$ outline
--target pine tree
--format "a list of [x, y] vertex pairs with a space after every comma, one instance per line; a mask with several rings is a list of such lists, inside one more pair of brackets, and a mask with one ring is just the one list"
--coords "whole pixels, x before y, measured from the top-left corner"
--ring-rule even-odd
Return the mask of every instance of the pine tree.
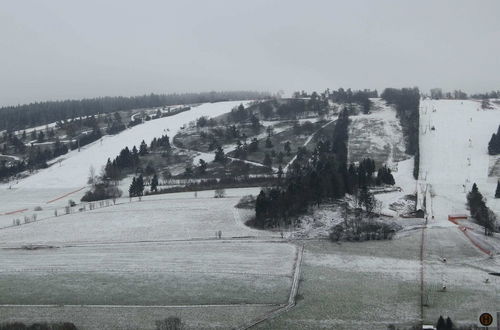
[[157, 174], [154, 174], [152, 179], [151, 182], [151, 191], [157, 192], [158, 181], [158, 177]]
[[436, 328], [438, 330], [446, 330], [446, 323], [443, 317], [441, 316], [440, 316], [437, 323]]
[[451, 319], [449, 318], [451, 317], [447, 317], [446, 321], [446, 325], [445, 325], [447, 330], [453, 330], [454, 326], [454, 325]]
[[148, 152], [147, 144], [146, 144], [144, 140], [143, 139], [140, 145], [139, 151], [139, 155], [142, 156], [146, 155]]
[[129, 197], [134, 197], [138, 194], [136, 192], [137, 190], [137, 182], [135, 177], [133, 177], [132, 182], [129, 188]]
[[496, 189], [495, 194], [495, 198], [500, 198], [500, 180], [499, 182], [498, 180]]
[[140, 174], [136, 181], [136, 193], [139, 197], [143, 196], [144, 190], [144, 180], [142, 174]]

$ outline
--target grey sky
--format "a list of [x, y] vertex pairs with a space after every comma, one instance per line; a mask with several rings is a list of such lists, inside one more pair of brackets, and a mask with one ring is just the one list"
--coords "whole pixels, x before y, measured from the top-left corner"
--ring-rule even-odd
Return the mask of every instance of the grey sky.
[[417, 86], [425, 90], [437, 86], [447, 89], [462, 88], [469, 92], [500, 89], [500, 0], [443, 0], [415, 1], [393, 0], [340, 1], [204, 0], [153, 1], [105, 0], [28, 0], [24, 1], [1, 1], [0, 9], [0, 106], [35, 101], [113, 95], [134, 95], [152, 92], [174, 92], [247, 89], [290, 92], [297, 89], [316, 90], [341, 87], [370, 88]]

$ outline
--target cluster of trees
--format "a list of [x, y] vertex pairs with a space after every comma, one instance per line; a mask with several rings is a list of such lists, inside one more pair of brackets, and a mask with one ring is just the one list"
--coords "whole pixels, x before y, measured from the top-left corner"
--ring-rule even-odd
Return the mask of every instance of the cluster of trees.
[[401, 123], [406, 140], [406, 153], [414, 156], [414, 166], [413, 175], [415, 179], [418, 179], [419, 161], [419, 111], [420, 93], [418, 87], [412, 88], [404, 88], [400, 89], [392, 88], [386, 88], [381, 95], [381, 98], [385, 100], [388, 103], [394, 105], [399, 119]]
[[89, 202], [103, 200], [108, 199], [112, 199], [115, 204], [116, 199], [122, 196], [122, 191], [117, 187], [116, 183], [109, 180], [97, 179], [93, 184], [90, 190], [85, 193], [81, 200], [82, 201]]
[[471, 95], [471, 98], [478, 99], [496, 99], [500, 98], [500, 90], [498, 91], [493, 91], [484, 93], [480, 93]]
[[[65, 131], [68, 137], [72, 138], [76, 136], [78, 131], [85, 129], [95, 129], [99, 127], [99, 119], [94, 115], [84, 117], [79, 117], [70, 119], [66, 119], [60, 120], [56, 122], [56, 127]], [[111, 119], [104, 119], [108, 122]], [[32, 138], [33, 140], [33, 135]]]
[[479, 225], [483, 226], [485, 231], [485, 235], [490, 235], [494, 232], [495, 228], [496, 217], [494, 213], [487, 207], [484, 199], [482, 195], [479, 191], [476, 183], [474, 183], [471, 190], [467, 195], [467, 204], [469, 208], [471, 215], [476, 221]]
[[455, 327], [450, 317], [447, 317], [446, 320], [442, 317], [444, 316], [440, 316], [437, 322], [436, 327], [437, 330], [454, 330], [455, 328]]
[[71, 142], [70, 145], [71, 150], [74, 150], [79, 148], [96, 141], [100, 139], [102, 137], [102, 133], [99, 127], [95, 127], [90, 133], [87, 133], [79, 135], [76, 139], [76, 140]]
[[0, 180], [6, 179], [11, 177], [27, 169], [27, 164], [23, 161], [18, 162], [14, 162], [14, 164], [10, 166], [7, 166], [7, 160], [6, 162], [5, 160], [0, 162]]
[[[127, 146], [121, 150], [118, 156], [116, 156], [114, 160], [108, 159], [106, 166], [105, 164], [104, 173], [105, 177], [111, 180], [119, 180], [122, 176], [123, 172], [127, 170], [136, 170], [141, 163], [141, 157], [148, 155], [151, 151], [159, 149], [163, 150], [168, 154], [171, 150], [170, 138], [166, 135], [162, 135], [161, 137], [152, 139], [149, 147], [143, 139], [141, 142], [138, 150], [134, 145], [131, 151]], [[144, 170], [144, 173], [148, 175], [152, 175], [156, 172], [149, 163]]]
[[488, 145], [488, 153], [491, 155], [496, 155], [500, 154], [500, 124], [499, 126], [496, 133], [493, 133]]
[[461, 90], [455, 90], [452, 92], [443, 92], [441, 88], [434, 88], [430, 90], [430, 95], [431, 99], [456, 99], [461, 100], [468, 99], [468, 95], [466, 93]]
[[126, 129], [125, 125], [122, 121], [122, 119], [119, 112], [114, 112], [113, 117], [109, 116], [105, 116], [105, 121], [107, 126], [106, 129], [107, 134], [113, 135], [118, 133]]
[[156, 107], [170, 105], [199, 103], [235, 100], [262, 99], [266, 99], [270, 97], [268, 93], [241, 91], [233, 91], [229, 92], [216, 92], [196, 93], [174, 94], [153, 94], [131, 97], [106, 97], [78, 100], [51, 101], [47, 102], [38, 102], [25, 105], [11, 106], [0, 108], [0, 130], [9, 130], [20, 129], [42, 125], [66, 119], [93, 115], [101, 113], [110, 113], [122, 110]]
[[370, 89], [352, 91], [349, 87], [346, 91], [342, 88], [340, 88], [336, 91], [330, 91], [328, 90], [324, 93], [334, 102], [343, 104], [347, 103], [349, 104], [356, 103], [360, 105], [363, 113], [367, 114], [371, 109], [372, 103], [369, 98], [377, 98], [378, 94], [377, 90], [368, 90]]
[[[327, 199], [343, 197], [350, 187], [348, 182], [346, 164], [342, 161], [343, 157], [338, 155], [347, 151], [336, 149], [330, 141], [320, 141], [309, 158], [306, 153], [298, 153], [297, 157], [287, 174], [285, 179], [278, 186], [261, 191], [256, 200], [255, 210], [256, 214], [255, 225], [259, 227], [272, 227], [282, 224], [290, 224], [292, 216], [305, 211], [309, 205], [314, 203], [318, 204]], [[335, 131], [345, 131], [347, 136], [348, 117], [345, 111], [336, 123]], [[343, 145], [346, 150], [347, 139], [336, 144]], [[335, 132], [339, 136], [345, 135]]]
[[26, 134], [24, 131], [24, 139], [22, 138], [18, 138], [15, 134], [11, 133], [4, 132], [4, 133], [1, 140], [7, 143], [5, 143], [3, 148], [3, 152], [6, 153], [8, 152], [8, 146], [12, 146], [13, 152], [19, 154], [25, 153], [26, 149], [26, 144], [22, 141], [26, 139]]
[[304, 212], [312, 205], [318, 205], [325, 201], [341, 198], [348, 194], [355, 196], [359, 206], [364, 208], [368, 213], [372, 213], [377, 204], [367, 187], [376, 184], [394, 184], [394, 179], [389, 169], [383, 166], [377, 173], [377, 177], [373, 177], [376, 171], [374, 160], [368, 158], [361, 161], [358, 165], [352, 164], [347, 168], [347, 143], [349, 118], [345, 109], [340, 113], [334, 129], [332, 140], [318, 142], [313, 152], [309, 153], [304, 149], [298, 151], [297, 157], [283, 179], [278, 172], [279, 185], [271, 188], [261, 190], [256, 200], [255, 209], [256, 214], [255, 225], [259, 227], [271, 227], [290, 224], [293, 216]]
[[328, 100], [319, 96], [315, 91], [309, 99], [302, 99], [298, 98], [290, 99], [285, 99], [279, 100], [275, 99], [259, 103], [249, 107], [247, 111], [250, 121], [253, 117], [251, 115], [255, 116], [261, 119], [267, 120], [275, 118], [293, 120], [304, 116], [309, 113], [314, 113], [317, 115], [323, 115], [327, 113], [328, 107]]

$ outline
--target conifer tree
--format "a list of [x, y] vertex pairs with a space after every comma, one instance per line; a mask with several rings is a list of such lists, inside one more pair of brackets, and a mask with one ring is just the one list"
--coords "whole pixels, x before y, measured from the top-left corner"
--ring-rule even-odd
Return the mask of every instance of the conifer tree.
[[152, 179], [151, 182], [151, 191], [157, 192], [158, 181], [158, 177], [157, 174], [154, 174]]
[[132, 182], [129, 188], [129, 197], [134, 197], [136, 196], [137, 186], [136, 178], [134, 177], [133, 176]]

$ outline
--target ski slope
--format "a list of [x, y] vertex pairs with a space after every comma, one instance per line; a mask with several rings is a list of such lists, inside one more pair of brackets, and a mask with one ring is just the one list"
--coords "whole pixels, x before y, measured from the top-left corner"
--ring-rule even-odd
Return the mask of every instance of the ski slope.
[[469, 214], [465, 207], [466, 199], [466, 193], [471, 190], [473, 183], [477, 183], [480, 191], [488, 200], [488, 205], [498, 212], [498, 202], [492, 199], [498, 178], [488, 177], [490, 157], [487, 152], [487, 146], [492, 134], [496, 131], [500, 122], [500, 109], [497, 105], [494, 109], [482, 110], [480, 102], [468, 100], [427, 100], [421, 100], [420, 115], [420, 158], [419, 189], [422, 196], [426, 191], [428, 196], [434, 196], [427, 207], [428, 215], [434, 215], [436, 220], [442, 225], [449, 224], [447, 220], [448, 214], [457, 213]]

